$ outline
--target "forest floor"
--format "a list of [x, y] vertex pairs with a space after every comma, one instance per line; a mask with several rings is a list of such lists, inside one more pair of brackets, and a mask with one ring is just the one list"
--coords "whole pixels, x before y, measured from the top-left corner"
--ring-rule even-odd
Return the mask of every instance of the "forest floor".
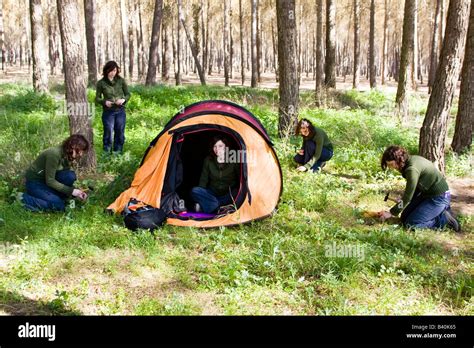
[[[125, 155], [106, 159], [101, 150], [102, 127], [99, 107], [93, 119], [98, 166], [95, 176], [80, 175], [78, 185], [96, 187], [87, 202], [69, 205], [65, 213], [30, 213], [11, 200], [18, 192], [24, 190], [22, 172], [41, 150], [57, 144], [68, 135], [68, 121], [63, 112], [64, 85], [51, 83], [51, 96], [37, 95], [23, 82], [13, 77], [11, 83], [0, 84], [0, 232], [0, 314], [126, 314], [149, 315], [238, 314], [291, 314], [340, 315], [387, 314], [391, 315], [442, 314], [474, 315], [474, 218], [474, 180], [472, 151], [459, 157], [448, 151], [446, 173], [453, 195], [453, 208], [462, 223], [463, 232], [422, 230], [408, 231], [401, 228], [397, 219], [382, 223], [364, 218], [363, 212], [389, 208], [382, 198], [388, 190], [400, 194], [405, 182], [397, 173], [380, 170], [380, 156], [388, 144], [401, 144], [416, 154], [420, 127], [429, 98], [422, 92], [412, 93], [410, 100], [411, 121], [402, 127], [395, 118], [393, 86], [374, 91], [339, 89], [327, 97], [327, 107], [315, 108], [310, 90], [301, 92], [300, 116], [309, 118], [327, 131], [335, 146], [335, 155], [320, 175], [295, 172], [292, 157], [301, 140], [294, 137], [285, 142], [277, 138], [278, 93], [276, 89], [188, 85], [179, 87], [131, 85], [132, 97], [128, 105]], [[273, 140], [283, 170], [284, 190], [277, 211], [267, 219], [236, 227], [204, 230], [166, 225], [154, 234], [147, 232], [132, 233], [124, 227], [121, 217], [104, 215], [103, 211], [130, 183], [146, 148], [163, 126], [182, 106], [204, 99], [227, 99], [243, 105], [261, 120]], [[359, 252], [343, 256], [327, 253], [333, 247], [346, 247]], [[451, 113], [447, 145], [452, 137], [457, 105], [456, 98]], [[95, 92], [89, 88], [88, 99], [93, 100]]]

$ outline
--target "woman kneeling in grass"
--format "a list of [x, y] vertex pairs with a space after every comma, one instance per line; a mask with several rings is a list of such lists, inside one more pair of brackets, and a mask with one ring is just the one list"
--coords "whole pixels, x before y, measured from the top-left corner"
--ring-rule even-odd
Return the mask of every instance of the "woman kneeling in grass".
[[456, 219], [452, 214], [450, 206], [451, 197], [448, 185], [442, 174], [432, 162], [420, 156], [414, 155], [409, 155], [405, 148], [398, 146], [390, 146], [385, 151], [381, 160], [381, 165], [384, 170], [388, 167], [399, 171], [407, 181], [405, 191], [401, 200], [393, 207], [388, 211], [383, 211], [379, 212], [380, 219], [384, 220], [397, 215], [402, 212], [400, 219], [405, 227], [420, 228], [428, 228], [433, 229], [442, 228], [446, 225], [457, 232], [460, 232], [460, 225]]
[[70, 169], [71, 162], [75, 161], [82, 157], [89, 149], [90, 145], [84, 136], [78, 134], [74, 134], [67, 138], [62, 145], [50, 148], [42, 152], [30, 166], [26, 172], [26, 193], [20, 193], [18, 198], [25, 208], [32, 211], [42, 211], [46, 210], [59, 211], [65, 211], [65, 200], [71, 196], [77, 197], [82, 200], [87, 199], [87, 193], [73, 187], [76, 177], [75, 172]]
[[314, 126], [308, 119], [303, 119], [298, 122], [295, 134], [303, 136], [303, 142], [302, 149], [298, 150], [297, 154], [294, 158], [295, 162], [301, 165], [296, 169], [299, 171], [306, 171], [310, 170], [316, 172], [324, 167], [327, 161], [331, 159], [333, 155], [333, 146], [324, 130]]

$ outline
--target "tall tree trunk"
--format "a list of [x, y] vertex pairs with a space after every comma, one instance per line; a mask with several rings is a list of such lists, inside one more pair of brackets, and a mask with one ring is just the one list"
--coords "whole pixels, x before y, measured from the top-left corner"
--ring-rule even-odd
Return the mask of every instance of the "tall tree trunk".
[[463, 65], [459, 102], [454, 135], [451, 147], [456, 153], [460, 154], [466, 150], [470, 149], [472, 142], [474, 123], [474, 38], [474, 5], [471, 4], [470, 16]]
[[232, 26], [232, 4], [231, 0], [229, 0], [229, 73], [230, 79], [233, 79], [233, 71], [234, 51], [233, 38], [232, 31], [233, 33]]
[[388, 9], [389, 5], [388, 0], [385, 0], [384, 13], [384, 26], [383, 39], [382, 58], [381, 79], [381, 84], [384, 85], [385, 83], [385, 79], [387, 74], [387, 70], [388, 40], [388, 23], [389, 11]]
[[370, 85], [371, 89], [376, 87], [376, 79], [375, 56], [375, 0], [371, 0], [370, 13], [370, 24], [369, 47], [369, 65]]
[[354, 16], [354, 54], [353, 77], [353, 88], [356, 89], [358, 88], [360, 75], [359, 67], [360, 63], [360, 41], [359, 37], [360, 29], [360, 7], [359, 0], [353, 0]]
[[417, 89], [416, 75], [418, 70], [418, 0], [415, 0], [414, 22], [413, 43], [413, 50], [412, 61], [411, 66], [412, 64], [411, 74], [410, 78], [411, 78], [412, 89], [415, 90]]
[[66, 98], [69, 121], [70, 134], [80, 134], [84, 135], [91, 145], [90, 149], [81, 161], [82, 167], [87, 171], [95, 171], [96, 165], [96, 157], [93, 142], [93, 130], [91, 122], [91, 109], [87, 101], [86, 88], [84, 77], [84, 68], [83, 53], [82, 32], [77, 29], [80, 28], [78, 4], [76, 0], [57, 0], [57, 6], [63, 53], [63, 61], [65, 78]]
[[163, 12], [162, 35], [162, 50], [163, 54], [162, 55], [162, 81], [167, 82], [169, 81], [170, 75], [169, 73], [172, 62], [172, 42], [170, 26], [172, 25], [171, 17], [172, 15], [172, 11], [170, 5], [166, 5]]
[[127, 74], [129, 48], [128, 41], [128, 19], [127, 10], [125, 4], [125, 0], [120, 0], [121, 25], [122, 43], [123, 50], [122, 51], [122, 71], [124, 76], [128, 75]]
[[191, 50], [192, 56], [193, 56], [195, 65], [197, 69], [201, 84], [202, 85], [206, 85], [206, 82], [204, 72], [200, 63], [198, 55], [197, 46], [193, 41], [190, 32], [187, 27], [186, 23], [183, 17], [181, 17], [181, 23], [184, 29], [187, 40]]
[[325, 71], [325, 83], [326, 87], [331, 88], [336, 88], [336, 32], [335, 19], [336, 15], [335, 0], [326, 0], [326, 48]]
[[138, 75], [140, 79], [144, 75], [145, 67], [145, 57], [144, 44], [142, 24], [141, 15], [141, 8], [140, 1], [136, 1], [138, 2], [135, 2], [135, 9], [137, 13], [137, 29], [136, 27], [137, 33], [136, 32], [137, 40], [137, 52], [138, 50], [137, 59], [137, 65]]
[[96, 53], [95, 30], [95, 20], [94, 22], [95, 11], [94, 0], [84, 0], [84, 10], [85, 20], [86, 38], [87, 54], [88, 76], [88, 86], [94, 86], [97, 82], [97, 62]]
[[[48, 52], [50, 67], [50, 75], [55, 75], [58, 62], [57, 50], [58, 50], [57, 46], [56, 33], [57, 32], [56, 25], [52, 11], [48, 11], [48, 48]], [[20, 68], [22, 65], [22, 58], [20, 54]], [[21, 44], [20, 46], [20, 53], [21, 51]]]
[[206, 9], [207, 7], [206, 16], [206, 20], [205, 39], [205, 47], [203, 61], [204, 61], [203, 68], [203, 69], [208, 71], [208, 75], [212, 73], [212, 68], [208, 70], [209, 50], [209, 6], [210, 8], [209, 0], [207, 0], [206, 3], [207, 4]]
[[420, 131], [419, 150], [420, 155], [436, 163], [440, 170], [444, 173], [445, 163], [444, 159], [445, 143], [449, 113], [461, 66], [468, 24], [470, 0], [450, 0], [447, 19], [445, 37], [441, 52], [440, 60], [423, 125]]
[[412, 60], [413, 50], [413, 44], [415, 24], [414, 20], [416, 7], [415, 4], [415, 0], [405, 0], [403, 31], [402, 44], [398, 85], [396, 97], [396, 104], [398, 108], [398, 114], [402, 123], [408, 119], [409, 108], [408, 101], [408, 78], [410, 75], [409, 71]]
[[[3, 1], [1, 1], [0, 4], [0, 52], [2, 57], [1, 62], [2, 66], [2, 70], [5, 74], [6, 69], [5, 68], [5, 40], [4, 29], [3, 10]], [[20, 66], [21, 64], [21, 58], [20, 60]]]
[[256, 52], [257, 58], [256, 56], [257, 81], [259, 85], [261, 83], [262, 61], [262, 39], [261, 41], [262, 30], [260, 14], [260, 0], [257, 0], [256, 11], [256, 23], [257, 27], [256, 38]]
[[278, 84], [279, 80], [277, 62], [277, 46], [274, 29], [274, 24], [272, 19], [271, 27], [272, 31], [272, 45], [273, 61], [273, 65], [275, 73], [276, 81]]
[[135, 46], [134, 43], [134, 27], [135, 22], [131, 16], [129, 19], [128, 35], [129, 39], [129, 68], [128, 66], [129, 72], [129, 77], [131, 81], [133, 77], [134, 67]]
[[242, 86], [244, 85], [245, 81], [245, 67], [244, 46], [243, 34], [244, 35], [243, 19], [242, 0], [239, 0], [239, 16], [240, 42], [240, 46], [241, 66], [241, 82]]
[[[200, 57], [200, 50], [201, 46], [200, 39], [200, 18], [201, 8], [199, 4], [196, 3], [192, 5], [192, 13], [193, 23], [192, 27], [193, 31], [193, 40], [198, 57]], [[196, 70], [196, 66], [195, 65], [193, 71], [195, 74]]]
[[149, 53], [149, 61], [147, 74], [146, 79], [146, 85], [149, 86], [156, 84], [156, 77], [158, 58], [159, 52], [158, 47], [161, 27], [161, 23], [163, 11], [163, 0], [155, 0], [155, 6], [153, 20], [151, 39]]
[[251, 0], [251, 44], [250, 42], [251, 50], [251, 87], [254, 88], [258, 86], [258, 81], [257, 83], [258, 75], [257, 68], [258, 70], [257, 61], [257, 0]]
[[279, 124], [278, 128], [280, 137], [288, 137], [294, 129], [297, 120], [298, 110], [299, 89], [297, 73], [296, 40], [296, 27], [295, 0], [277, 0], [278, 49], [279, 71]]
[[439, 39], [440, 33], [439, 26], [441, 18], [441, 4], [443, 0], [437, 0], [436, 9], [434, 18], [433, 33], [431, 45], [430, 62], [429, 74], [428, 81], [428, 93], [431, 93], [431, 91], [434, 81], [438, 63], [439, 55]]
[[317, 0], [317, 11], [316, 15], [317, 19], [316, 38], [316, 65], [315, 84], [315, 88], [316, 106], [321, 106], [322, 102], [323, 76], [324, 71], [323, 56], [323, 0]]
[[229, 71], [230, 73], [229, 64], [229, 7], [228, 0], [223, 0], [224, 4], [224, 9], [223, 18], [224, 16], [223, 24], [224, 28], [223, 29], [223, 43], [224, 63], [224, 74], [225, 86], [229, 86]]
[[46, 51], [44, 48], [46, 44], [43, 25], [42, 23], [43, 17], [43, 12], [41, 2], [41, 0], [29, 0], [30, 10], [31, 34], [33, 63], [33, 87], [36, 92], [44, 93], [48, 93], [48, 84], [47, 61]]
[[182, 15], [182, 0], [178, 0], [177, 3], [177, 10], [178, 8], [177, 15], [177, 21], [176, 42], [176, 53], [175, 58], [176, 62], [175, 81], [176, 85], [181, 85], [181, 52], [182, 48], [181, 47], [180, 26], [180, 19]]

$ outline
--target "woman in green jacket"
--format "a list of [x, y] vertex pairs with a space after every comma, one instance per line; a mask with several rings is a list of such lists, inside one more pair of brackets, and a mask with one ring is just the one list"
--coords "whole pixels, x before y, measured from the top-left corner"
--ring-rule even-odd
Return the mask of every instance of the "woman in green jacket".
[[296, 135], [301, 135], [303, 138], [303, 143], [302, 147], [294, 158], [295, 162], [299, 164], [297, 171], [311, 171], [316, 172], [325, 166], [326, 162], [332, 158], [333, 154], [333, 146], [324, 130], [314, 126], [308, 119], [303, 119], [298, 122], [296, 131]]
[[103, 107], [102, 119], [104, 132], [103, 135], [103, 146], [104, 152], [108, 153], [112, 150], [116, 153], [122, 153], [125, 139], [125, 128], [126, 120], [125, 105], [131, 96], [125, 81], [120, 75], [120, 69], [118, 65], [115, 61], [108, 61], [103, 68], [103, 78], [97, 82], [96, 91], [96, 102]]
[[70, 169], [72, 162], [79, 160], [90, 148], [89, 143], [83, 135], [75, 134], [67, 138], [60, 146], [52, 147], [42, 152], [28, 168], [25, 175], [26, 179], [26, 193], [20, 193], [18, 198], [25, 208], [32, 211], [42, 211], [46, 210], [57, 211], [65, 211], [65, 200], [69, 197], [76, 197], [82, 200], [87, 199], [87, 193], [73, 187], [76, 177], [76, 173]]
[[390, 146], [385, 151], [381, 160], [381, 166], [384, 171], [387, 167], [399, 171], [407, 181], [405, 191], [401, 199], [397, 204], [388, 211], [383, 211], [379, 212], [380, 219], [384, 220], [397, 215], [401, 212], [401, 218], [402, 223], [405, 227], [437, 229], [442, 228], [446, 225], [457, 232], [460, 232], [460, 226], [456, 218], [452, 215], [450, 206], [451, 196], [448, 185], [442, 174], [432, 162], [420, 156], [410, 155], [405, 148], [398, 146]]

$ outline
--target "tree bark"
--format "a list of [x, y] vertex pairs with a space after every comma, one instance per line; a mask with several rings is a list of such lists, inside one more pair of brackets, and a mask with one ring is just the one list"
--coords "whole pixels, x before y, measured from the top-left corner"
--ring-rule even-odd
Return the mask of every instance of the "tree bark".
[[223, 18], [224, 16], [223, 24], [224, 28], [223, 29], [223, 44], [224, 64], [224, 74], [225, 86], [229, 86], [229, 75], [230, 71], [229, 64], [229, 7], [228, 0], [223, 0], [224, 4], [224, 9]]
[[243, 38], [244, 32], [243, 19], [242, 0], [239, 0], [239, 14], [240, 42], [240, 46], [241, 66], [241, 85], [243, 86], [245, 82], [245, 65], [244, 46], [244, 42]]
[[315, 81], [315, 88], [316, 106], [321, 106], [322, 102], [323, 78], [324, 68], [323, 59], [323, 0], [317, 0], [317, 12], [316, 17], [317, 17], [316, 40], [316, 63], [315, 70], [316, 68]]
[[91, 145], [89, 150], [81, 160], [82, 167], [87, 171], [95, 171], [96, 165], [96, 157], [93, 142], [93, 130], [91, 122], [91, 109], [87, 100], [86, 91], [86, 87], [84, 79], [84, 70], [82, 32], [77, 29], [80, 28], [78, 3], [74, 0], [57, 0], [57, 6], [63, 53], [63, 60], [65, 79], [67, 109], [68, 113], [69, 121], [70, 134], [80, 134], [84, 135]]
[[336, 11], [335, 4], [334, 0], [326, 0], [326, 48], [325, 71], [325, 86], [329, 88], [336, 88], [336, 28], [335, 23]]
[[254, 88], [258, 86], [258, 81], [257, 83], [258, 75], [257, 68], [258, 70], [257, 61], [257, 0], [251, 0], [251, 45], [250, 43], [251, 49], [251, 87]]
[[449, 117], [449, 113], [461, 66], [462, 59], [468, 24], [470, 0], [450, 0], [447, 19], [445, 37], [442, 48], [439, 65], [436, 75], [429, 101], [423, 125], [420, 131], [419, 150], [420, 155], [434, 162], [443, 173], [445, 165], [444, 157], [445, 141]]
[[35, 92], [46, 93], [48, 92], [48, 83], [47, 60], [46, 51], [44, 48], [46, 44], [42, 19], [43, 21], [43, 12], [41, 2], [41, 0], [29, 0], [30, 10], [31, 36], [33, 63], [33, 85]]
[[371, 89], [376, 87], [376, 79], [375, 56], [375, 0], [371, 0], [370, 13], [370, 23], [369, 46], [369, 67], [370, 85]]
[[415, 8], [416, 10], [415, 1], [417, 0], [406, 0], [405, 3], [404, 15], [403, 32], [401, 54], [397, 93], [396, 96], [396, 102], [399, 117], [402, 123], [408, 119], [409, 108], [408, 103], [408, 95], [407, 91], [408, 87], [408, 79], [410, 67], [412, 61], [414, 32], [415, 26], [414, 19]]
[[353, 88], [356, 89], [358, 88], [360, 76], [360, 41], [359, 37], [360, 33], [360, 7], [359, 0], [353, 0], [354, 20], [354, 54], [353, 77]]
[[[4, 29], [3, 10], [3, 2], [4, 1], [0, 2], [0, 52], [2, 56], [1, 62], [2, 66], [2, 71], [5, 72], [5, 40]], [[21, 58], [20, 60], [20, 66], [21, 64]]]
[[128, 38], [128, 17], [126, 8], [125, 4], [125, 0], [120, 0], [121, 25], [122, 43], [123, 50], [122, 51], [122, 71], [124, 76], [128, 75], [127, 74], [128, 60], [129, 51]]
[[153, 19], [152, 31], [150, 45], [148, 62], [149, 60], [148, 68], [145, 85], [150, 86], [156, 84], [156, 78], [158, 58], [159, 52], [158, 47], [160, 35], [161, 25], [163, 10], [163, 0], [155, 0], [155, 5]]
[[181, 23], [184, 29], [187, 40], [191, 50], [192, 56], [193, 56], [195, 65], [197, 69], [201, 84], [202, 85], [206, 85], [206, 82], [204, 73], [198, 57], [197, 46], [194, 42], [186, 25], [186, 23], [183, 17], [181, 17]]
[[429, 74], [428, 81], [428, 93], [431, 93], [431, 89], [434, 82], [436, 72], [438, 63], [439, 55], [439, 36], [440, 32], [439, 28], [441, 13], [440, 14], [441, 8], [441, 2], [444, 0], [437, 0], [436, 8], [435, 12], [433, 28], [433, 33], [431, 45], [430, 62]]
[[417, 89], [417, 81], [416, 83], [417, 78], [416, 76], [418, 69], [418, 0], [415, 0], [414, 21], [413, 44], [413, 51], [411, 67], [412, 66], [410, 73], [411, 73], [410, 80], [411, 78], [412, 89], [415, 90]]
[[176, 61], [175, 82], [176, 85], [181, 85], [181, 47], [180, 26], [180, 19], [182, 15], [182, 0], [178, 0], [177, 3], [177, 10], [178, 8], [177, 17], [178, 15], [177, 21], [176, 42], [176, 53], [175, 57]]
[[381, 80], [381, 84], [384, 85], [385, 83], [385, 79], [387, 74], [387, 70], [388, 40], [388, 21], [389, 13], [388, 9], [389, 5], [388, 0], [385, 0], [384, 17], [384, 26], [382, 56]]
[[96, 53], [95, 30], [95, 20], [94, 22], [95, 11], [94, 0], [84, 0], [84, 6], [86, 37], [87, 54], [88, 76], [88, 86], [94, 86], [97, 82], [97, 62]]
[[170, 75], [169, 71], [172, 64], [172, 56], [173, 52], [171, 34], [170, 27], [172, 23], [171, 19], [172, 11], [170, 5], [165, 5], [163, 12], [162, 35], [162, 81], [167, 82], [169, 81]]
[[299, 87], [298, 83], [296, 53], [296, 27], [295, 0], [277, 0], [277, 16], [278, 38], [279, 84], [279, 124], [278, 128], [280, 137], [288, 137], [294, 129], [297, 120], [298, 110]]
[[470, 17], [466, 43], [461, 81], [459, 102], [454, 135], [451, 147], [456, 153], [460, 154], [471, 148], [474, 124], [474, 38], [474, 7], [471, 3]]

